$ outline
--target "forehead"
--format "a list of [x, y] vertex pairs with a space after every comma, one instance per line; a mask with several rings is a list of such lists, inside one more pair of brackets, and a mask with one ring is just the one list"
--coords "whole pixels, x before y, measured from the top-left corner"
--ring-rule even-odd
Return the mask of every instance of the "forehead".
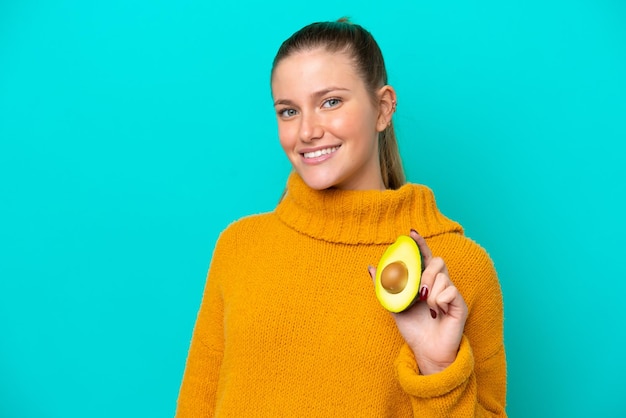
[[279, 89], [284, 86], [292, 89], [296, 86], [302, 86], [317, 83], [328, 83], [332, 84], [341, 83], [354, 83], [360, 81], [360, 78], [356, 71], [353, 60], [348, 53], [340, 51], [336, 52], [330, 51], [324, 48], [315, 48], [294, 53], [284, 58], [276, 65], [272, 78], [272, 90]]

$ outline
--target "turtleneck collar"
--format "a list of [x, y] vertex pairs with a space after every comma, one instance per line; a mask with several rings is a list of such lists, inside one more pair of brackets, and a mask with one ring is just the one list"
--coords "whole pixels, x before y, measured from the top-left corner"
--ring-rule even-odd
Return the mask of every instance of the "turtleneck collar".
[[297, 231], [315, 238], [330, 242], [348, 244], [392, 244], [400, 234], [408, 234], [412, 227], [426, 238], [449, 232], [463, 232], [462, 227], [457, 223], [447, 218], [437, 209], [433, 193], [427, 186], [413, 184], [406, 184], [397, 190], [376, 190], [362, 191], [329, 189], [323, 190], [315, 190], [308, 187], [297, 173], [293, 172], [288, 178], [286, 195], [276, 208], [276, 214], [287, 225]]

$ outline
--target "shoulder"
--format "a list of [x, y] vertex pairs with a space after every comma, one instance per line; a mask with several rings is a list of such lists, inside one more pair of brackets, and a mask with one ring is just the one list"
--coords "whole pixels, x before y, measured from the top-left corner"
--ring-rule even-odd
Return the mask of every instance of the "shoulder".
[[267, 212], [269, 213], [264, 213], [249, 215], [238, 219], [229, 224], [220, 234], [219, 241], [232, 239], [238, 236], [244, 236], [250, 234], [257, 233], [272, 224], [276, 222], [275, 216], [273, 212]]
[[277, 223], [281, 223], [280, 222], [274, 212], [263, 213], [245, 216], [232, 222], [221, 232], [217, 241], [216, 247], [232, 247], [252, 241], [255, 237], [267, 235], [271, 231], [277, 228]]
[[477, 268], [493, 268], [493, 263], [491, 258], [486, 249], [475, 241], [460, 232], [451, 232], [434, 236], [427, 239], [429, 245], [435, 256], [440, 256], [450, 263], [469, 263]]
[[220, 233], [215, 244], [211, 263], [214, 270], [219, 266], [231, 263], [233, 259], [238, 260], [240, 255], [248, 253], [255, 244], [255, 242], [259, 236], [268, 236], [267, 232], [275, 218], [271, 213], [263, 213], [243, 217], [232, 222]]
[[460, 233], [448, 233], [432, 237], [427, 240], [434, 256], [441, 257], [445, 262], [450, 274], [450, 278], [460, 290], [470, 307], [481, 296], [488, 296], [497, 299], [501, 299], [501, 291], [498, 276], [492, 259], [486, 249], [473, 240]]

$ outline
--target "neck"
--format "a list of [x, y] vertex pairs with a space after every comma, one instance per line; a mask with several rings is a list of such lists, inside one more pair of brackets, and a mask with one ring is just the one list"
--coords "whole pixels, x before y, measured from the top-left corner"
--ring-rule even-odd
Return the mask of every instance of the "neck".
[[318, 239], [347, 244], [362, 244], [367, 243], [392, 244], [400, 234], [409, 234], [410, 229], [416, 229], [425, 237], [448, 231], [462, 231], [460, 225], [451, 221], [441, 214], [436, 207], [433, 194], [426, 186], [407, 184], [396, 190], [349, 190], [337, 189], [315, 190], [307, 186], [295, 171], [289, 178], [286, 193], [276, 209], [277, 215], [288, 225], [297, 231]]

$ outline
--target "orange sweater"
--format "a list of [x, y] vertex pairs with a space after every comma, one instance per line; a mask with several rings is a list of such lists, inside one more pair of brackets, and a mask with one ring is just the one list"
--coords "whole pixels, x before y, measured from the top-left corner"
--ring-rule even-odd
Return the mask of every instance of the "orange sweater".
[[[178, 401], [177, 417], [285, 417], [300, 416], [323, 417], [436, 417], [504, 416], [506, 376], [503, 340], [503, 310], [500, 286], [490, 258], [482, 248], [464, 236], [461, 226], [445, 217], [437, 210], [432, 192], [424, 186], [408, 184], [395, 191], [313, 191], [294, 173], [288, 180], [288, 192], [274, 212], [244, 218], [230, 225], [221, 235], [216, 245], [203, 298], [194, 331]], [[377, 301], [366, 266], [376, 264], [386, 247], [412, 228], [418, 230], [426, 239], [434, 254], [443, 257], [447, 264], [451, 278], [468, 304], [469, 315], [456, 361], [441, 373], [426, 376], [420, 375], [412, 353], [398, 332], [391, 316]]]

